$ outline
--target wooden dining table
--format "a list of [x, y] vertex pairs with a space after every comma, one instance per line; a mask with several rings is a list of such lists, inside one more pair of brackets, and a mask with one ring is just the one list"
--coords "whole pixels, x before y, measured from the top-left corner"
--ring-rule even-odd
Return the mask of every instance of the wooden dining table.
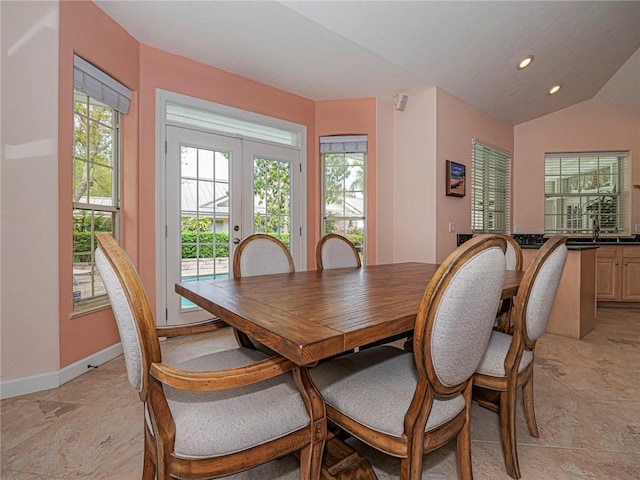
[[[409, 262], [347, 268], [225, 279], [190, 281], [176, 284], [175, 290], [180, 295], [300, 366], [312, 366], [321, 360], [371, 344], [412, 332], [420, 303], [428, 283], [438, 268], [437, 264]], [[333, 432], [325, 444], [321, 479], [326, 480], [350, 479], [371, 480], [377, 478], [370, 464]], [[508, 298], [516, 295], [523, 273], [507, 271], [502, 296]]]
[[[175, 288], [177, 293], [225, 322], [299, 365], [312, 365], [323, 359], [412, 331], [419, 305], [428, 283], [437, 269], [437, 264], [409, 262], [315, 271], [305, 271], [230, 279], [202, 280], [178, 283]], [[523, 273], [507, 271], [502, 298], [515, 296]]]

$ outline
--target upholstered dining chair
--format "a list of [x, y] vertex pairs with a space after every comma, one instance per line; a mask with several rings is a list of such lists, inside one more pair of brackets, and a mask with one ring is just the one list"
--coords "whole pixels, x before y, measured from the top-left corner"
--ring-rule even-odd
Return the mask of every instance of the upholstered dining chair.
[[[504, 235], [504, 237], [507, 242], [507, 249], [505, 253], [506, 261], [506, 269], [512, 271], [518, 271], [522, 270], [523, 262], [523, 256], [521, 248], [518, 242], [511, 235]], [[503, 300], [497, 314], [495, 326], [497, 330], [507, 333], [511, 333], [512, 329], [512, 323], [511, 319], [513, 312], [513, 298], [511, 297]]]
[[296, 270], [290, 253], [286, 246], [278, 239], [272, 236], [258, 233], [259, 234], [253, 234], [243, 239], [238, 245], [235, 250], [233, 258], [233, 273], [236, 278], [261, 275], [284, 273], [292, 273]]
[[216, 478], [245, 470], [290, 453], [300, 452], [300, 479], [319, 480], [323, 447], [326, 434], [326, 414], [322, 399], [304, 370], [283, 357], [268, 357], [259, 351], [240, 348], [203, 355], [172, 366], [163, 363], [155, 323], [143, 286], [127, 255], [110, 234], [98, 233], [95, 261], [108, 293], [121, 337], [129, 382], [138, 392], [144, 407], [144, 455], [142, 480], [153, 480]]
[[[244, 238], [236, 247], [233, 258], [233, 274], [235, 278], [282, 273], [293, 273], [295, 269], [293, 260], [288, 249], [279, 239], [265, 234], [257, 233]], [[239, 346], [247, 348], [259, 348], [265, 353], [271, 354], [273, 352], [241, 331], [234, 329], [234, 333]]]
[[321, 238], [316, 247], [316, 264], [318, 270], [353, 267], [357, 268], [361, 267], [361, 261], [359, 253], [353, 243], [345, 237], [337, 234], [328, 234]]
[[427, 286], [416, 317], [412, 353], [390, 346], [379, 346], [336, 358], [310, 369], [311, 377], [325, 399], [328, 418], [342, 429], [382, 452], [401, 459], [400, 476], [402, 480], [416, 480], [422, 478], [423, 455], [438, 448], [456, 437], [460, 475], [463, 480], [472, 479], [470, 427], [471, 378], [483, 355], [490, 337], [505, 278], [505, 240], [494, 235], [481, 235], [459, 247], [444, 260]]
[[567, 257], [566, 236], [557, 235], [549, 239], [538, 251], [526, 269], [515, 300], [513, 320], [513, 331], [511, 335], [498, 331], [492, 333], [486, 352], [473, 378], [474, 388], [474, 398], [481, 405], [500, 415], [500, 432], [504, 458], [507, 473], [513, 478], [521, 478], [517, 454], [515, 419], [517, 389], [522, 388], [525, 417], [530, 434], [534, 437], [539, 436], [534, 410], [533, 383], [534, 353], [537, 339], [544, 333], [551, 311]]

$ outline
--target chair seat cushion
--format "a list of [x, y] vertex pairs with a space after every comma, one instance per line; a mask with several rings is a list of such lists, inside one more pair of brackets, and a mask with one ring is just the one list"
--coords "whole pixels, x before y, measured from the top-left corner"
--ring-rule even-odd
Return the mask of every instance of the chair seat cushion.
[[[327, 404], [369, 428], [390, 435], [398, 437], [404, 433], [404, 419], [416, 388], [418, 375], [412, 354], [391, 346], [382, 346], [363, 350], [357, 353], [339, 357], [310, 369], [310, 375], [323, 396]], [[447, 399], [435, 399], [425, 430], [429, 431], [438, 427], [459, 414], [465, 407], [465, 402], [461, 394]]]
[[[493, 331], [490, 338], [485, 354], [476, 372], [485, 375], [495, 377], [505, 377], [504, 362], [510, 346], [513, 337], [511, 335], [496, 331]], [[530, 364], [533, 358], [533, 352], [524, 349], [518, 371], [521, 372]]]
[[[165, 385], [164, 390], [176, 427], [176, 432], [174, 453], [178, 456], [192, 458], [218, 456], [236, 452], [279, 438], [309, 425], [310, 420], [291, 373], [287, 373], [253, 385], [216, 392], [192, 392], [176, 389]], [[250, 349], [239, 348], [214, 353], [188, 360], [173, 366], [181, 369], [197, 371], [226, 369], [251, 364], [268, 357], [262, 353]]]

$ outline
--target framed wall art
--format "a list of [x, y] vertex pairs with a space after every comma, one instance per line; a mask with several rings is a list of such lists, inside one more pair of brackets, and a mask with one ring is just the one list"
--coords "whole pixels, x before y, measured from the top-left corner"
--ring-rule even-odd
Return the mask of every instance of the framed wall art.
[[447, 160], [446, 163], [446, 196], [464, 197], [466, 193], [466, 169], [465, 165]]

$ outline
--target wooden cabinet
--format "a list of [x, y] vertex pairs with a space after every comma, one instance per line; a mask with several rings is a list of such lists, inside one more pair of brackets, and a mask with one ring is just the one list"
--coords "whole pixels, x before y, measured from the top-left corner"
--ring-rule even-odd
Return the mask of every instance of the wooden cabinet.
[[640, 246], [634, 247], [623, 247], [622, 260], [622, 300], [629, 301], [640, 301]]
[[615, 246], [607, 246], [603, 247], [599, 247], [597, 251], [597, 300], [603, 300], [614, 301], [619, 300], [620, 296], [621, 271], [620, 266], [619, 247]]
[[640, 246], [617, 246], [601, 246], [597, 253], [597, 299], [601, 301], [632, 302], [640, 302]]

